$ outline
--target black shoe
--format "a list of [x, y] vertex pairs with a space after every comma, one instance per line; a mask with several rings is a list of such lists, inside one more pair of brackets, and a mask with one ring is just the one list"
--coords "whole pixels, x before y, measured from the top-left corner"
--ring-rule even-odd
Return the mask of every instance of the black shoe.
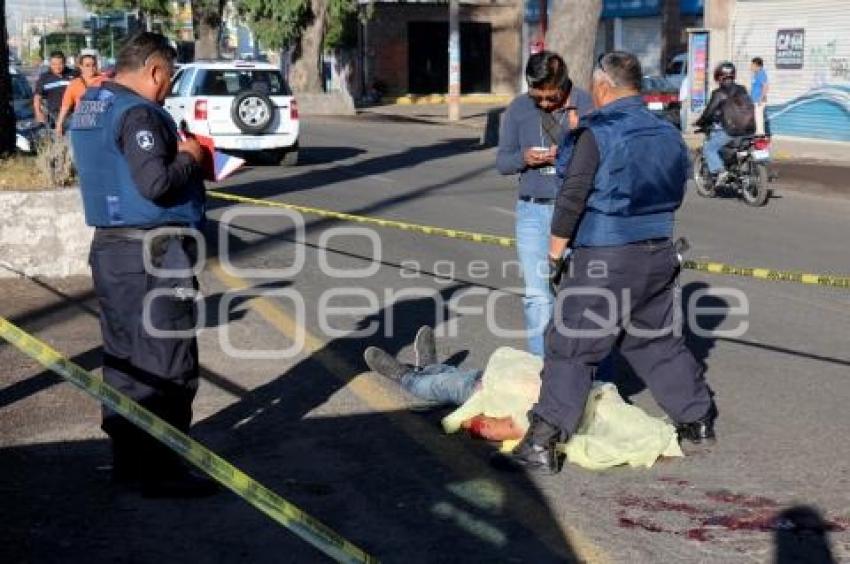
[[409, 372], [408, 368], [406, 367], [380, 348], [369, 346], [364, 353], [364, 358], [365, 362], [370, 369], [375, 372], [400, 383], [402, 376]]
[[437, 357], [435, 337], [433, 329], [429, 326], [422, 326], [418, 331], [414, 340], [415, 364], [417, 368], [421, 369], [430, 365], [437, 364]]
[[687, 440], [696, 444], [712, 444], [716, 442], [716, 438], [714, 428], [714, 423], [717, 416], [717, 410], [713, 401], [710, 407], [708, 413], [701, 418], [693, 422], [687, 423], [680, 423], [675, 426], [680, 440]]
[[561, 468], [561, 456], [556, 450], [556, 444], [564, 439], [564, 435], [560, 429], [549, 423], [535, 413], [530, 413], [530, 426], [524, 437], [508, 456], [501, 460], [495, 461], [497, 466], [503, 466], [514, 469], [525, 469], [541, 474], [552, 475], [558, 473]]
[[145, 479], [141, 485], [141, 493], [143, 497], [152, 499], [159, 498], [196, 498], [207, 497], [219, 493], [221, 489], [217, 482], [205, 476], [188, 469], [181, 469], [174, 472]]

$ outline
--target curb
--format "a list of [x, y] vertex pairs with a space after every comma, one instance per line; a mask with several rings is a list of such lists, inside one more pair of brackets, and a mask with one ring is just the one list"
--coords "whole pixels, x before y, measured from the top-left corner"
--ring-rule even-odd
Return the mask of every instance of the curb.
[[[448, 103], [448, 96], [445, 94], [431, 94], [429, 95], [408, 95], [396, 97], [385, 97], [381, 99], [382, 104], [399, 105], [435, 105]], [[477, 104], [484, 105], [495, 105], [502, 104], [507, 105], [514, 97], [510, 95], [490, 94], [471, 94], [460, 96], [460, 103], [463, 104], [473, 105]]]

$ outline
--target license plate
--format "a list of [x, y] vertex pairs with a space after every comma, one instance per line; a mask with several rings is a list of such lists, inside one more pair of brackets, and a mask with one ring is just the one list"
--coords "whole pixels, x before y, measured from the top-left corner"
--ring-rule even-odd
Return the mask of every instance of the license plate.
[[769, 150], [764, 149], [762, 150], [755, 150], [751, 153], [754, 160], [759, 161], [769, 160], [770, 156]]
[[261, 140], [249, 139], [241, 139], [243, 140], [238, 140], [237, 144], [240, 149], [249, 150], [254, 150], [263, 149]]
[[652, 111], [660, 111], [664, 109], [664, 106], [662, 102], [649, 102], [648, 105], [648, 109]]

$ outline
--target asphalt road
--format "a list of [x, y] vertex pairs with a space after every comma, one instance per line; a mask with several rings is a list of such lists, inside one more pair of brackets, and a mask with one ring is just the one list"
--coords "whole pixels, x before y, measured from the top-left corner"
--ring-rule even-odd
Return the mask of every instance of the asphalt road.
[[[202, 441], [351, 540], [387, 562], [554, 562], [569, 561], [692, 562], [769, 561], [798, 549], [815, 556], [820, 537], [771, 527], [773, 515], [791, 507], [812, 506], [830, 523], [829, 544], [836, 558], [850, 560], [850, 439], [848, 427], [850, 292], [687, 272], [682, 277], [685, 301], [707, 288], [724, 292], [697, 304], [720, 308], [703, 326], [729, 330], [748, 323], [743, 335], [690, 338], [720, 404], [719, 445], [651, 468], [591, 472], [569, 466], [558, 476], [543, 478], [499, 474], [486, 464], [494, 447], [440, 432], [439, 419], [445, 412], [410, 412], [410, 399], [376, 375], [367, 373], [359, 355], [371, 343], [411, 360], [410, 341], [420, 324], [438, 325], [441, 356], [479, 368], [499, 345], [521, 347], [521, 286], [511, 249], [382, 229], [351, 230], [352, 225], [305, 215], [302, 233], [289, 217], [254, 214], [225, 218], [236, 206], [212, 201], [211, 230], [224, 229], [210, 249], [210, 263], [202, 279], [207, 316], [200, 343], [204, 375], [196, 411], [197, 433]], [[229, 494], [198, 502], [150, 502], [112, 488], [102, 470], [109, 457], [93, 403], [3, 345], [0, 360], [6, 368], [0, 393], [4, 511], [8, 516], [0, 551], [3, 561], [170, 562], [316, 562], [321, 556]], [[512, 235], [515, 183], [493, 171], [494, 150], [479, 150], [470, 129], [364, 118], [305, 120], [301, 167], [255, 167], [234, 177], [221, 189], [252, 197], [486, 233]], [[690, 194], [681, 212], [678, 229], [693, 245], [689, 255], [733, 264], [849, 274], [846, 246], [850, 200], [805, 194], [806, 177], [779, 182], [767, 207], [755, 210], [731, 199], [703, 200]], [[93, 370], [98, 367], [95, 306], [86, 280], [5, 283], [1, 311]], [[624, 377], [623, 388], [639, 406], [660, 414], [648, 393]], [[301, 339], [305, 348], [293, 358], [256, 358], [263, 351], [278, 351]], [[265, 296], [256, 300], [232, 292], [245, 287]], [[243, 270], [236, 276], [220, 267], [228, 260]]]

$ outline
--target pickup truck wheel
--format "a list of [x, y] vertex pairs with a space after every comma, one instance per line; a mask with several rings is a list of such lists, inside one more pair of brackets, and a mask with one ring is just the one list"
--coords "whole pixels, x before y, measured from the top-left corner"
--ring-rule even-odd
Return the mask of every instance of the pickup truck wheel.
[[236, 126], [245, 134], [259, 134], [265, 132], [273, 122], [273, 114], [275, 107], [270, 98], [264, 93], [252, 90], [246, 90], [236, 95], [233, 101], [231, 109], [231, 116]]

